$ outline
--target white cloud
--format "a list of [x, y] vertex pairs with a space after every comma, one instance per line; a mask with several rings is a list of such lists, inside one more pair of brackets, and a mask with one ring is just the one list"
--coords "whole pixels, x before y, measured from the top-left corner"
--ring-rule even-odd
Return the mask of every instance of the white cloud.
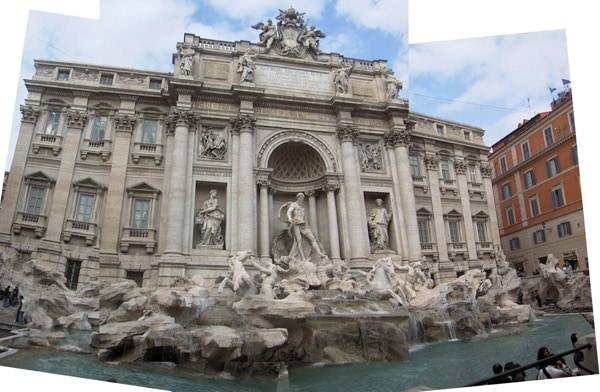
[[372, 29], [377, 29], [384, 32], [393, 33], [400, 35], [406, 35], [408, 27], [408, 0], [338, 0], [335, 7], [337, 12], [347, 18], [356, 25]]
[[[519, 122], [540, 112], [549, 110], [549, 104], [552, 99], [548, 87], [562, 88], [561, 79], [569, 77], [565, 30], [550, 31], [417, 44], [411, 46], [409, 63], [412, 91], [422, 96], [444, 98], [426, 106], [430, 114], [468, 123], [486, 129], [486, 140], [493, 143], [515, 128]], [[423, 112], [422, 99], [411, 100], [411, 107]]]
[[252, 1], [244, 0], [231, 0], [227, 1], [219, 0], [208, 0], [209, 5], [224, 15], [232, 19], [257, 22], [262, 21], [266, 21], [266, 18], [274, 18], [279, 15], [279, 10], [286, 10], [292, 7], [299, 13], [306, 13], [306, 16], [312, 19], [320, 19], [327, 2], [322, 0], [304, 0], [299, 4], [292, 5], [289, 0], [256, 0]]

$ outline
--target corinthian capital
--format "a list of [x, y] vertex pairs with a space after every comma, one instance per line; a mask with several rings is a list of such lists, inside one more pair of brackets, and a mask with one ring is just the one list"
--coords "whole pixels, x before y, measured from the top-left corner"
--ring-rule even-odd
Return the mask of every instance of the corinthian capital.
[[70, 110], [67, 112], [68, 126], [70, 127], [83, 129], [86, 123], [88, 118], [88, 114], [86, 112], [75, 110]]
[[457, 174], [466, 174], [467, 168], [467, 164], [464, 160], [460, 159], [456, 159], [454, 162], [454, 167]]
[[121, 114], [119, 114], [115, 116], [115, 120], [116, 130], [121, 131], [123, 131], [132, 132], [136, 121], [136, 116], [127, 115]]
[[166, 119], [166, 123], [168, 126], [170, 131], [174, 131], [174, 129], [178, 126], [192, 127], [196, 123], [197, 119], [197, 115], [193, 112], [189, 110], [185, 110], [181, 109], [173, 108], [170, 113]]
[[240, 114], [240, 115], [230, 118], [229, 122], [233, 131], [241, 133], [242, 132], [248, 132], [252, 133], [254, 130], [256, 121], [256, 117], [248, 114]]
[[31, 106], [27, 105], [21, 105], [20, 108], [22, 115], [21, 121], [24, 122], [34, 123], [37, 119], [40, 113], [39, 109], [33, 109]]
[[339, 126], [336, 130], [336, 135], [341, 143], [346, 141], [350, 141], [354, 144], [357, 144], [358, 138], [360, 131], [354, 126], [349, 124], [345, 124]]
[[491, 166], [487, 163], [482, 162], [480, 165], [480, 170], [483, 178], [491, 178], [492, 174], [492, 170]]
[[399, 146], [410, 147], [410, 131], [407, 129], [396, 129], [388, 132], [384, 134], [384, 142], [386, 146], [398, 147]]
[[424, 159], [425, 159], [426, 166], [428, 170], [437, 170], [438, 168], [439, 157], [437, 155], [433, 154], [426, 154]]

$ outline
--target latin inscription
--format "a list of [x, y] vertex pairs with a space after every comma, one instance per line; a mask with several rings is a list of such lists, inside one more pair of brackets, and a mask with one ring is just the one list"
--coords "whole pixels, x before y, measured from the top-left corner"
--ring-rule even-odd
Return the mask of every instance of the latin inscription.
[[257, 65], [255, 73], [255, 82], [257, 86], [269, 86], [290, 89], [295, 89], [306, 90], [325, 93], [330, 93], [332, 88], [332, 82], [329, 73], [316, 72], [305, 70], [300, 70], [270, 66], [261, 65]]

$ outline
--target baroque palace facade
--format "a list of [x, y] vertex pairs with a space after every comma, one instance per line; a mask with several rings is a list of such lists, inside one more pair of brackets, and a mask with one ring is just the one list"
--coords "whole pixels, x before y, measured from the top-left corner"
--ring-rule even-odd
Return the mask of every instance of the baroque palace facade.
[[[426, 259], [436, 283], [452, 280], [470, 268], [494, 269], [496, 246], [500, 242], [488, 155], [481, 129], [408, 111], [408, 101], [397, 97], [401, 85], [383, 60], [369, 61], [322, 53], [318, 47], [318, 30], [307, 29], [299, 13], [280, 14], [279, 33], [273, 33], [271, 21], [253, 27], [262, 30], [259, 43], [216, 41], [185, 33], [172, 58], [173, 74], [86, 64], [37, 60], [35, 76], [24, 81], [29, 95], [21, 107], [22, 123], [1, 212], [0, 246], [30, 253], [49, 267], [65, 273], [71, 288], [84, 281], [134, 279], [141, 285], [152, 283], [167, 285], [175, 278], [200, 274], [206, 279], [216, 279], [228, 270], [228, 257], [239, 250], [250, 250], [262, 260], [270, 260], [283, 244], [275, 239], [286, 227], [286, 208], [301, 192], [306, 198], [306, 219], [323, 252], [334, 262], [354, 268], [367, 268], [380, 257], [389, 256], [401, 265]], [[383, 208], [385, 221], [373, 222]]]
[[493, 152], [490, 156], [494, 174], [493, 178], [494, 190], [497, 200], [497, 214], [499, 218], [501, 241], [508, 260], [518, 269], [522, 268], [528, 276], [540, 269], [540, 264], [545, 264], [547, 256], [552, 253], [559, 262], [559, 266], [570, 266], [574, 269], [587, 269], [587, 251], [575, 124], [571, 89], [567, 87], [551, 105], [551, 109], [522, 122], [515, 130], [493, 145]]

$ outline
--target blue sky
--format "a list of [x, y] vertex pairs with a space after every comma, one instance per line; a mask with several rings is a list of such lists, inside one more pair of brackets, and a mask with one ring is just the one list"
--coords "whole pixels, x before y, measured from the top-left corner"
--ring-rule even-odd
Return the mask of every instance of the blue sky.
[[[538, 32], [415, 44], [409, 45], [408, 0], [305, 0], [296, 5], [287, 0], [87, 0], [99, 5], [100, 19], [83, 18], [54, 13], [32, 11], [29, 17], [20, 69], [21, 79], [34, 75], [33, 60], [37, 58], [120, 66], [166, 72], [172, 71], [171, 57], [177, 42], [183, 41], [183, 33], [190, 32], [202, 37], [230, 41], [245, 40], [257, 43], [259, 32], [250, 25], [278, 16], [279, 10], [294, 6], [298, 12], [305, 13], [305, 19], [326, 34], [319, 46], [325, 52], [335, 52], [347, 57], [369, 60], [386, 59], [398, 78], [404, 82], [402, 98], [408, 98], [411, 110], [483, 128], [487, 132], [483, 140], [489, 146], [511, 131], [524, 119], [549, 109], [552, 98], [548, 87], [562, 88], [561, 79], [570, 79], [565, 29]], [[23, 85], [19, 83], [6, 165], [10, 167], [20, 116], [18, 108], [27, 94]]]
[[[216, 39], [258, 41], [258, 33], [250, 25], [277, 16], [278, 10], [293, 6], [328, 36], [321, 40], [321, 50], [369, 60], [385, 59], [405, 85], [402, 96], [409, 99], [411, 110], [483, 128], [487, 132], [484, 141], [490, 146], [526, 118], [549, 109], [552, 98], [548, 87], [562, 88], [561, 78], [571, 79], [574, 97], [586, 221], [591, 222], [600, 214], [595, 198], [596, 94], [600, 87], [594, 50], [600, 33], [593, 2], [572, 2], [568, 5], [562, 0], [306, 0], [296, 3], [286, 0], [208, 0], [202, 1], [160, 0], [21, 0], [8, 3], [0, 16], [1, 37], [5, 54], [2, 67], [6, 77], [0, 103], [0, 164], [9, 168], [20, 117], [18, 110], [26, 95], [21, 80], [33, 76], [33, 58], [39, 58], [121, 66], [160, 71], [172, 71], [171, 55], [185, 32]], [[592, 274], [598, 274], [594, 260], [600, 259], [600, 249], [592, 240], [588, 244]], [[600, 235], [594, 225], [587, 223], [586, 230], [589, 239]], [[569, 385], [581, 385], [588, 377], [569, 379]], [[599, 304], [598, 290], [595, 286], [594, 304]], [[95, 20], [98, 3], [101, 17]], [[31, 12], [27, 23], [29, 7], [39, 11]]]

